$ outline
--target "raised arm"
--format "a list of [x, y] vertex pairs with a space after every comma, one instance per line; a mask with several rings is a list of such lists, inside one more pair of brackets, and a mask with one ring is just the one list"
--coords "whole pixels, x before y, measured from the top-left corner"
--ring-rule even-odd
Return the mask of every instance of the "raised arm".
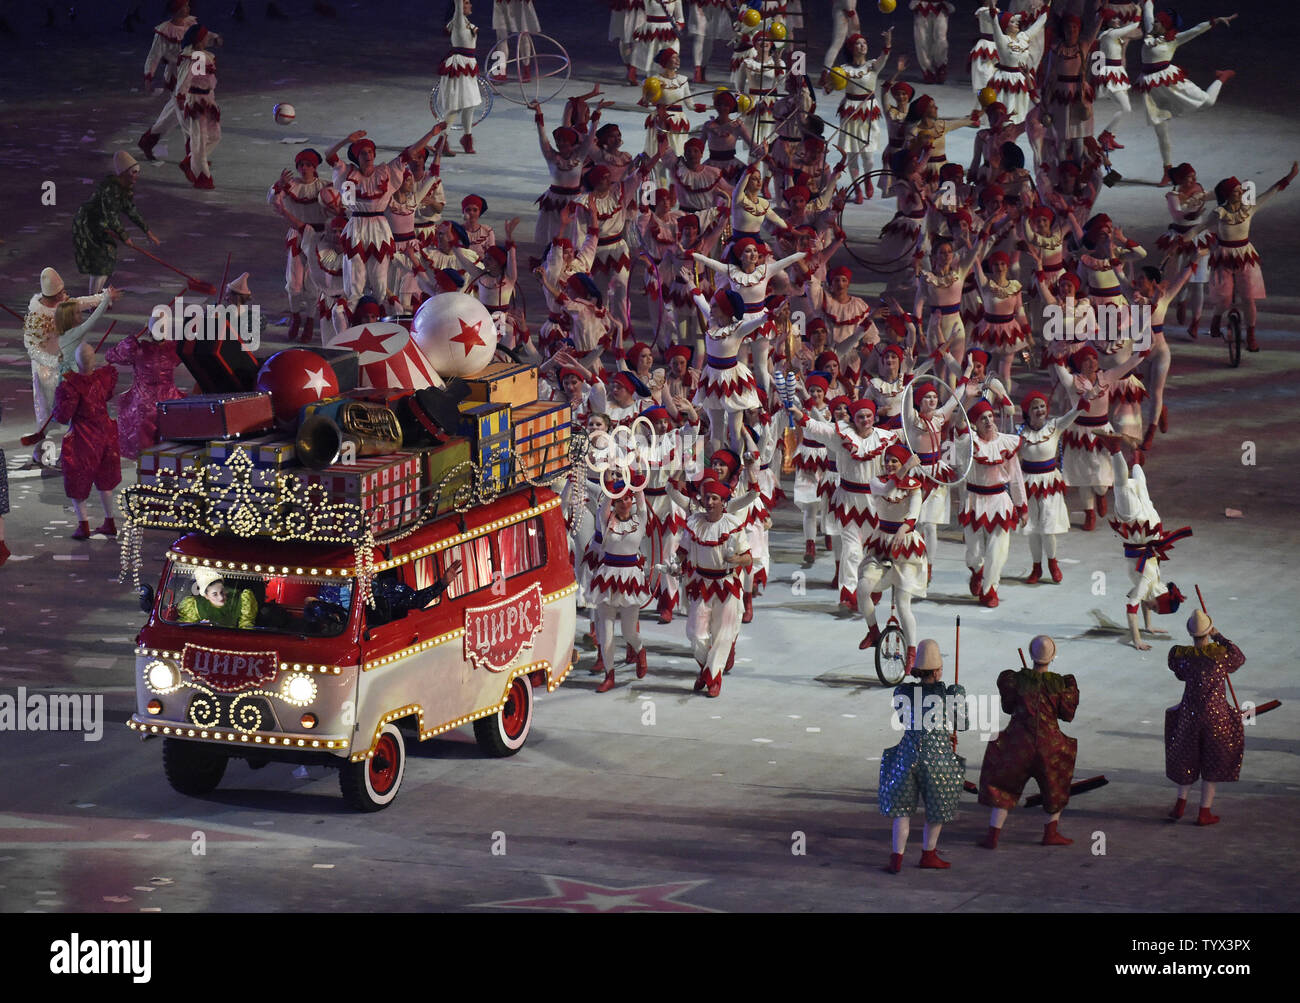
[[726, 275], [729, 267], [724, 263], [711, 258], [697, 252], [692, 252], [691, 256], [693, 260], [701, 264], [722, 275]]

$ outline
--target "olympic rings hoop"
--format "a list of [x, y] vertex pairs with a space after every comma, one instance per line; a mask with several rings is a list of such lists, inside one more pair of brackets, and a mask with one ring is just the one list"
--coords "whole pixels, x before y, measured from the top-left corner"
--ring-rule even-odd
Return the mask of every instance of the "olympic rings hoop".
[[[483, 121], [491, 111], [493, 102], [493, 90], [484, 76], [480, 74], [476, 79], [481, 101], [475, 108], [472, 124], [476, 125]], [[447, 119], [440, 98], [440, 93], [444, 80], [440, 77], [431, 90], [429, 99], [431, 112], [435, 118], [441, 121]], [[461, 129], [460, 118], [457, 114], [452, 121], [448, 121], [448, 128]]]
[[540, 33], [521, 32], [509, 35], [492, 46], [486, 55], [487, 86], [506, 101], [526, 107], [532, 103], [545, 104], [557, 97], [567, 85], [571, 76], [572, 62], [564, 46], [555, 39]]
[[[905, 444], [914, 455], [919, 455], [910, 440], [908, 433], [908, 427], [913, 416], [919, 417], [912, 402], [912, 391], [909, 387], [904, 396], [902, 418], [902, 431]], [[938, 485], [952, 485], [964, 483], [968, 477], [973, 465], [975, 450], [972, 442], [965, 469], [960, 478], [952, 480], [940, 480], [926, 472], [922, 467], [918, 466], [917, 474]], [[972, 437], [976, 434], [959, 396], [943, 380], [936, 379], [926, 381], [936, 388], [942, 386], [955, 401], [965, 421], [968, 436]], [[941, 454], [940, 463], [944, 462]]]

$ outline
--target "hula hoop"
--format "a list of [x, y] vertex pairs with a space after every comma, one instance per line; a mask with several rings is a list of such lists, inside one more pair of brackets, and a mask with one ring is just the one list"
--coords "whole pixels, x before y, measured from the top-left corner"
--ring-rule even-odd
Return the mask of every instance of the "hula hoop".
[[[919, 417], [912, 402], [912, 392], [909, 390], [904, 397], [902, 413], [902, 430], [904, 442], [913, 455], [919, 455], [910, 440], [908, 433], [909, 419], [913, 416]], [[952, 485], [964, 483], [968, 477], [973, 465], [975, 451], [972, 443], [971, 453], [962, 476], [958, 479], [942, 481], [932, 476], [919, 466], [916, 473], [937, 485]], [[956, 402], [965, 420], [968, 435], [974, 436], [975, 432], [960, 398], [952, 388], [948, 387], [947, 383], [937, 378], [933, 381], [929, 381], [934, 387], [942, 386]]]

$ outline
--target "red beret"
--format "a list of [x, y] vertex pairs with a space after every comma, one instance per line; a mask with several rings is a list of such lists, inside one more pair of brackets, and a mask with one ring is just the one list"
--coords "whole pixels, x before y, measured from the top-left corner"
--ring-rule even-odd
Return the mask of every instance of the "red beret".
[[828, 275], [828, 279], [833, 279], [843, 277], [851, 282], [853, 277], [851, 269], [846, 266], [841, 266], [829, 271]]
[[988, 352], [982, 349], [976, 348], [967, 351], [967, 358], [977, 361], [987, 368], [990, 360]]
[[841, 394], [831, 399], [827, 402], [832, 411], [841, 406], [851, 411], [852, 400], [847, 395]]
[[810, 376], [806, 382], [806, 387], [810, 393], [814, 388], [820, 388], [824, 394], [829, 388], [828, 382], [824, 377], [818, 376]]
[[[905, 351], [900, 345], [894, 344], [888, 344], [882, 347], [882, 355], [896, 355], [901, 365], [905, 358]], [[890, 319], [891, 321], [895, 318], [891, 315]]]
[[869, 410], [873, 416], [877, 413], [877, 407], [874, 401], [869, 398], [861, 398], [850, 405], [850, 411], [851, 415], [855, 415], [860, 411], [865, 410]]
[[938, 391], [936, 385], [930, 381], [916, 383], [913, 387], [913, 402], [914, 406], [919, 406], [923, 397], [928, 393], [934, 393], [938, 397]]
[[973, 425], [983, 414], [992, 414], [994, 409], [987, 399], [981, 397], [973, 406], [968, 409], [967, 414], [970, 421]]
[[884, 455], [895, 458], [901, 464], [905, 464], [912, 455], [911, 451], [902, 443], [896, 442], [885, 449]]
[[719, 481], [713, 477], [705, 477], [699, 484], [699, 493], [702, 499], [705, 494], [716, 494], [724, 500], [730, 500], [732, 494], [732, 490], [729, 485]]
[[1041, 391], [1036, 390], [1029, 393], [1024, 397], [1021, 403], [1022, 411], [1027, 414], [1030, 406], [1035, 400], [1039, 400], [1043, 401], [1044, 405], [1050, 407], [1050, 402], [1048, 396]]
[[577, 144], [580, 140], [579, 134], [575, 129], [566, 126], [562, 126], [554, 129], [552, 135], [557, 144], [563, 142], [567, 142], [571, 144]]
[[481, 196], [474, 194], [470, 194], [463, 198], [461, 203], [461, 207], [463, 211], [474, 205], [478, 206], [480, 213], [487, 212], [487, 203]]
[[721, 461], [727, 466], [729, 473], [734, 475], [739, 469], [740, 465], [740, 458], [733, 450], [725, 448], [713, 453], [709, 461], [710, 466], [717, 462]]
[[675, 357], [679, 356], [685, 359], [688, 365], [693, 357], [693, 350], [690, 346], [680, 345], [674, 345], [665, 350], [664, 357], [666, 362], [670, 362]]
[[834, 351], [826, 350], [818, 355], [815, 362], [815, 367], [820, 370], [826, 369], [828, 363], [833, 362], [839, 363], [839, 357]]
[[504, 267], [507, 263], [508, 259], [508, 251], [504, 248], [498, 245], [494, 245], [487, 248], [485, 253], [487, 257], [500, 266]]

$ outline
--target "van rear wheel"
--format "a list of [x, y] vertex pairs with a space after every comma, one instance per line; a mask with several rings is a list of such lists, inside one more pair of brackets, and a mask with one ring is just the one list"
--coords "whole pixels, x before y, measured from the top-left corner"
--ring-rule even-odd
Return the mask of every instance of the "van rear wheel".
[[163, 767], [167, 780], [176, 792], [189, 796], [201, 796], [211, 793], [219, 784], [224, 775], [229, 757], [204, 744], [166, 737], [163, 741]]
[[345, 801], [354, 809], [367, 812], [380, 811], [395, 799], [403, 777], [406, 758], [404, 740], [400, 730], [390, 722], [381, 730], [373, 755], [357, 763], [347, 762], [340, 769], [340, 788]]
[[481, 748], [491, 756], [502, 757], [513, 755], [523, 746], [531, 729], [533, 714], [533, 698], [532, 687], [527, 676], [519, 675], [512, 680], [504, 705], [500, 711], [490, 716], [478, 719], [474, 723], [475, 736]]

